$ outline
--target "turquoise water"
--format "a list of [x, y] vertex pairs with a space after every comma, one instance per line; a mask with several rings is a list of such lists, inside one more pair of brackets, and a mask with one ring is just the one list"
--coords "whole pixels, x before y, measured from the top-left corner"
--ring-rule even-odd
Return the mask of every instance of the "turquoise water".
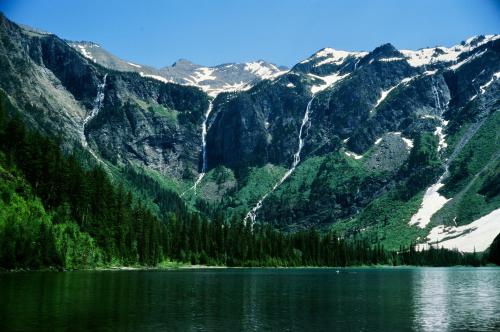
[[500, 331], [500, 268], [420, 268], [372, 269], [326, 269], [209, 269], [158, 271], [102, 271], [0, 273], [0, 331], [196, 331], [200, 330], [219, 331], [333, 331]]

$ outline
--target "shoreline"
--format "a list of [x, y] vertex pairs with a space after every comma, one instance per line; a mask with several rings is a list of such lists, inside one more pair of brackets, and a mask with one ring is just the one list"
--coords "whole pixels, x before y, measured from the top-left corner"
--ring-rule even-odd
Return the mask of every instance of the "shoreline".
[[322, 266], [295, 266], [291, 267], [277, 266], [234, 266], [200, 265], [187, 265], [170, 266], [166, 267], [150, 266], [117, 266], [101, 267], [85, 269], [78, 269], [68, 270], [52, 268], [36, 269], [13, 269], [15, 270], [0, 269], [0, 273], [11, 273], [34, 272], [77, 272], [81, 271], [96, 272], [100, 271], [104, 272], [119, 271], [149, 271], [153, 272], [183, 270], [211, 270], [234, 269], [272, 269], [287, 270], [308, 269], [312, 270], [323, 269], [342, 271], [342, 270], [363, 269], [385, 269], [390, 270], [420, 268], [500, 268], [500, 266], [491, 264], [480, 266], [457, 265], [453, 266], [428, 266], [406, 265], [399, 265], [395, 266], [389, 265], [365, 265], [340, 267]]

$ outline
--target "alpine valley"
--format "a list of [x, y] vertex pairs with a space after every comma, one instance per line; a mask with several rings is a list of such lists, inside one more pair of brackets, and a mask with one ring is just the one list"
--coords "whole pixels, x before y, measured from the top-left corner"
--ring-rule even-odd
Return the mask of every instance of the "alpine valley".
[[0, 128], [0, 259], [4, 268], [55, 266], [78, 268], [103, 264], [132, 265], [155, 265], [161, 262], [182, 261], [197, 264], [246, 265], [288, 265], [419, 264], [419, 249], [446, 248], [438, 264], [452, 264], [488, 249], [500, 230], [500, 35], [475, 36], [450, 47], [439, 46], [414, 50], [398, 50], [388, 42], [370, 51], [343, 51], [326, 47], [288, 69], [262, 60], [205, 67], [183, 59], [161, 69], [120, 59], [95, 43], [63, 40], [52, 34], [16, 24], [0, 15], [0, 94], [3, 118]]

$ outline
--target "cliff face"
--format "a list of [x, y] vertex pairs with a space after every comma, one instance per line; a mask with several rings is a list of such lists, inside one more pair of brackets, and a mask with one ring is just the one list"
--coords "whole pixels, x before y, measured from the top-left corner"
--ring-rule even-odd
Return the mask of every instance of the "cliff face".
[[[283, 229], [300, 229], [314, 226], [325, 227], [333, 223], [355, 220], [343, 228], [360, 228], [367, 223], [377, 224], [387, 219], [364, 211], [384, 200], [384, 204], [398, 204], [408, 213], [396, 217], [400, 223], [407, 223], [418, 208], [418, 196], [442, 176], [448, 179], [442, 191], [450, 193], [446, 210], [452, 211], [443, 218], [438, 212], [433, 220], [439, 223], [451, 223], [460, 213], [456, 209], [464, 203], [463, 196], [455, 197], [449, 190], [460, 175], [442, 174], [449, 166], [457, 172], [457, 159], [465, 160], [463, 149], [470, 142], [482, 139], [466, 128], [488, 126], [495, 127], [498, 104], [500, 40], [495, 36], [473, 38], [451, 49], [439, 48], [400, 52], [388, 43], [368, 53], [345, 52], [325, 48], [294, 67], [287, 73], [272, 80], [261, 82], [248, 91], [221, 95], [215, 100], [207, 142], [210, 169], [223, 166], [233, 170], [241, 183], [233, 200], [225, 201], [227, 208], [243, 212], [258, 206], [255, 219], [270, 222]], [[283, 183], [276, 177], [277, 188], [272, 185], [255, 197], [242, 196], [247, 186], [251, 186], [252, 172], [269, 164], [276, 165], [294, 171]], [[483, 166], [489, 169], [498, 163], [497, 137], [487, 144], [492, 150], [483, 159]], [[480, 204], [489, 208], [477, 208], [474, 217], [460, 214], [469, 221], [498, 206], [488, 201]], [[303, 145], [300, 151], [301, 162], [296, 170], [292, 165], [298, 150], [300, 130]], [[468, 180], [460, 180], [463, 189], [474, 171], [469, 171]], [[306, 105], [312, 99], [310, 110], [305, 118]], [[483, 202], [485, 198], [476, 192], [469, 195], [479, 195], [477, 200]], [[480, 176], [477, 185], [486, 179]], [[265, 197], [260, 205], [257, 199]], [[394, 197], [403, 201], [393, 202]]]
[[[43, 34], [23, 29], [1, 17], [1, 27], [2, 43], [0, 47], [1, 64], [3, 69], [0, 86], [24, 112], [23, 116], [40, 129], [54, 135], [62, 135], [67, 138], [66, 145], [86, 145], [101, 159], [117, 165], [134, 164], [157, 170], [169, 176], [192, 178], [198, 170], [198, 147], [201, 141], [198, 133], [204, 111], [208, 106], [208, 97], [197, 88], [163, 83], [150, 78], [145, 78], [136, 73], [113, 71], [98, 65], [83, 56], [64, 41], [51, 34]], [[96, 110], [99, 88], [106, 75], [106, 80], [101, 92], [102, 100]]]
[[[438, 188], [444, 205], [430, 215], [429, 225], [448, 224], [466, 224], [499, 207], [497, 185], [498, 151], [498, 97], [500, 73], [500, 40], [499, 36], [475, 37], [451, 48], [439, 47], [414, 51], [398, 50], [388, 43], [368, 52], [348, 52], [325, 48], [286, 71], [260, 63], [231, 69], [226, 65], [217, 66], [220, 87], [207, 89], [201, 75], [217, 72], [183, 61], [156, 73], [140, 72], [137, 66], [102, 53], [89, 56], [75, 44], [70, 45], [56, 36], [20, 27], [0, 16], [0, 88], [21, 111], [19, 115], [40, 131], [63, 138], [62, 143], [66, 149], [80, 148], [88, 150], [95, 159], [117, 170], [132, 166], [157, 175], [156, 181], [174, 181], [173, 189], [195, 208], [202, 210], [207, 202], [241, 218], [255, 206], [253, 219], [288, 230], [331, 226], [346, 234], [354, 234], [362, 229], [375, 237], [415, 239], [426, 236], [416, 223], [410, 224], [429, 188]], [[246, 86], [219, 90], [225, 79], [237, 80], [236, 69], [245, 73]], [[200, 82], [169, 83], [157, 74], [174, 72]], [[202, 124], [206, 124], [206, 143], [207, 169], [202, 174]]]

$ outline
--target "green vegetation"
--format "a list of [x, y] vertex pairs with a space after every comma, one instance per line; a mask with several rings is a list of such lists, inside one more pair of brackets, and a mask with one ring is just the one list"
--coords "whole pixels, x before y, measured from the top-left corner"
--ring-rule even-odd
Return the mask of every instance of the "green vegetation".
[[[372, 243], [366, 238], [340, 238], [332, 231], [322, 234], [314, 229], [287, 234], [274, 230], [268, 225], [255, 225], [253, 230], [234, 215], [229, 221], [223, 213], [216, 213], [211, 221], [187, 209], [179, 198], [146, 175], [131, 169], [125, 170], [126, 183], [112, 183], [103, 169], [98, 166], [85, 170], [73, 155], [63, 155], [55, 141], [26, 129], [23, 123], [16, 119], [7, 119], [4, 115], [5, 103], [0, 103], [0, 160], [0, 267], [10, 269], [28, 268], [35, 269], [50, 267], [62, 269], [76, 269], [112, 266], [147, 266], [174, 267], [178, 264], [196, 264], [238, 266], [340, 266], [382, 264], [423, 264], [440, 265], [477, 263], [471, 256], [445, 250], [416, 253], [409, 246], [407, 250], [387, 251], [381, 243]], [[265, 179], [266, 186], [282, 174], [282, 170], [268, 167], [248, 174], [249, 183], [256, 183], [258, 179]], [[338, 162], [321, 163], [318, 174], [332, 166], [335, 173], [360, 166], [355, 162], [337, 160], [338, 156], [331, 156]], [[141, 196], [158, 206], [154, 214], [142, 201]], [[125, 188], [135, 186], [149, 189], [132, 194]], [[317, 159], [308, 163], [313, 168]]]
[[273, 186], [279, 181], [286, 171], [285, 167], [276, 166], [269, 164], [262, 167], [253, 167], [248, 170], [241, 180], [241, 185], [231, 198], [226, 199], [224, 203], [224, 207], [237, 214], [245, 214], [263, 195], [272, 190]]
[[411, 151], [407, 164], [403, 167], [398, 176], [399, 178], [406, 179], [398, 187], [398, 197], [403, 200], [408, 200], [421, 191], [425, 189], [438, 178], [443, 171], [441, 162], [438, 153], [438, 139], [434, 134], [427, 132], [423, 132], [415, 138], [414, 146]]
[[30, 186], [13, 170], [4, 169], [5, 161], [4, 155], [0, 154], [1, 161], [0, 172], [0, 259], [1, 267], [12, 268], [20, 267], [37, 268], [45, 266], [64, 266], [68, 268], [74, 268], [97, 267], [102, 261], [102, 253], [94, 241], [87, 233], [81, 232], [76, 224], [69, 220], [64, 220], [64, 212], [60, 210], [49, 213], [45, 210], [41, 201], [32, 194]]
[[186, 211], [186, 207], [184, 203], [180, 198], [178, 194], [178, 187], [176, 183], [167, 177], [162, 177], [154, 171], [128, 165], [120, 169], [119, 178], [124, 180], [127, 189], [134, 192], [135, 196], [144, 201], [148, 208], [155, 212], [156, 216], [160, 216], [170, 212]]
[[483, 125], [464, 147], [451, 164], [449, 169], [450, 175], [445, 183], [446, 185], [443, 191], [445, 194], [450, 196], [456, 194], [471, 180], [474, 175], [482, 170], [484, 166], [488, 164], [493, 159], [498, 156], [498, 147], [500, 144], [500, 136], [499, 132], [500, 124], [500, 112], [495, 112], [487, 119]]
[[357, 215], [344, 221], [340, 221], [332, 225], [332, 230], [349, 238], [366, 238], [372, 243], [379, 243], [389, 250], [397, 250], [400, 245], [409, 246], [419, 238], [426, 236], [426, 231], [416, 226], [409, 226], [408, 222], [413, 214], [418, 210], [421, 202], [421, 195], [417, 195], [407, 201], [403, 200], [397, 195], [396, 191], [392, 191], [376, 199], [372, 202]]
[[500, 144], [500, 112], [495, 112], [488, 117], [482, 126], [463, 148], [449, 167], [450, 176], [445, 181], [445, 185], [441, 191], [448, 197], [453, 197], [452, 201], [448, 202], [431, 220], [435, 223], [443, 223], [448, 224], [452, 221], [459, 225], [466, 224], [500, 207], [500, 198], [499, 194], [500, 182], [499, 174], [500, 164], [500, 153], [497, 148]]

